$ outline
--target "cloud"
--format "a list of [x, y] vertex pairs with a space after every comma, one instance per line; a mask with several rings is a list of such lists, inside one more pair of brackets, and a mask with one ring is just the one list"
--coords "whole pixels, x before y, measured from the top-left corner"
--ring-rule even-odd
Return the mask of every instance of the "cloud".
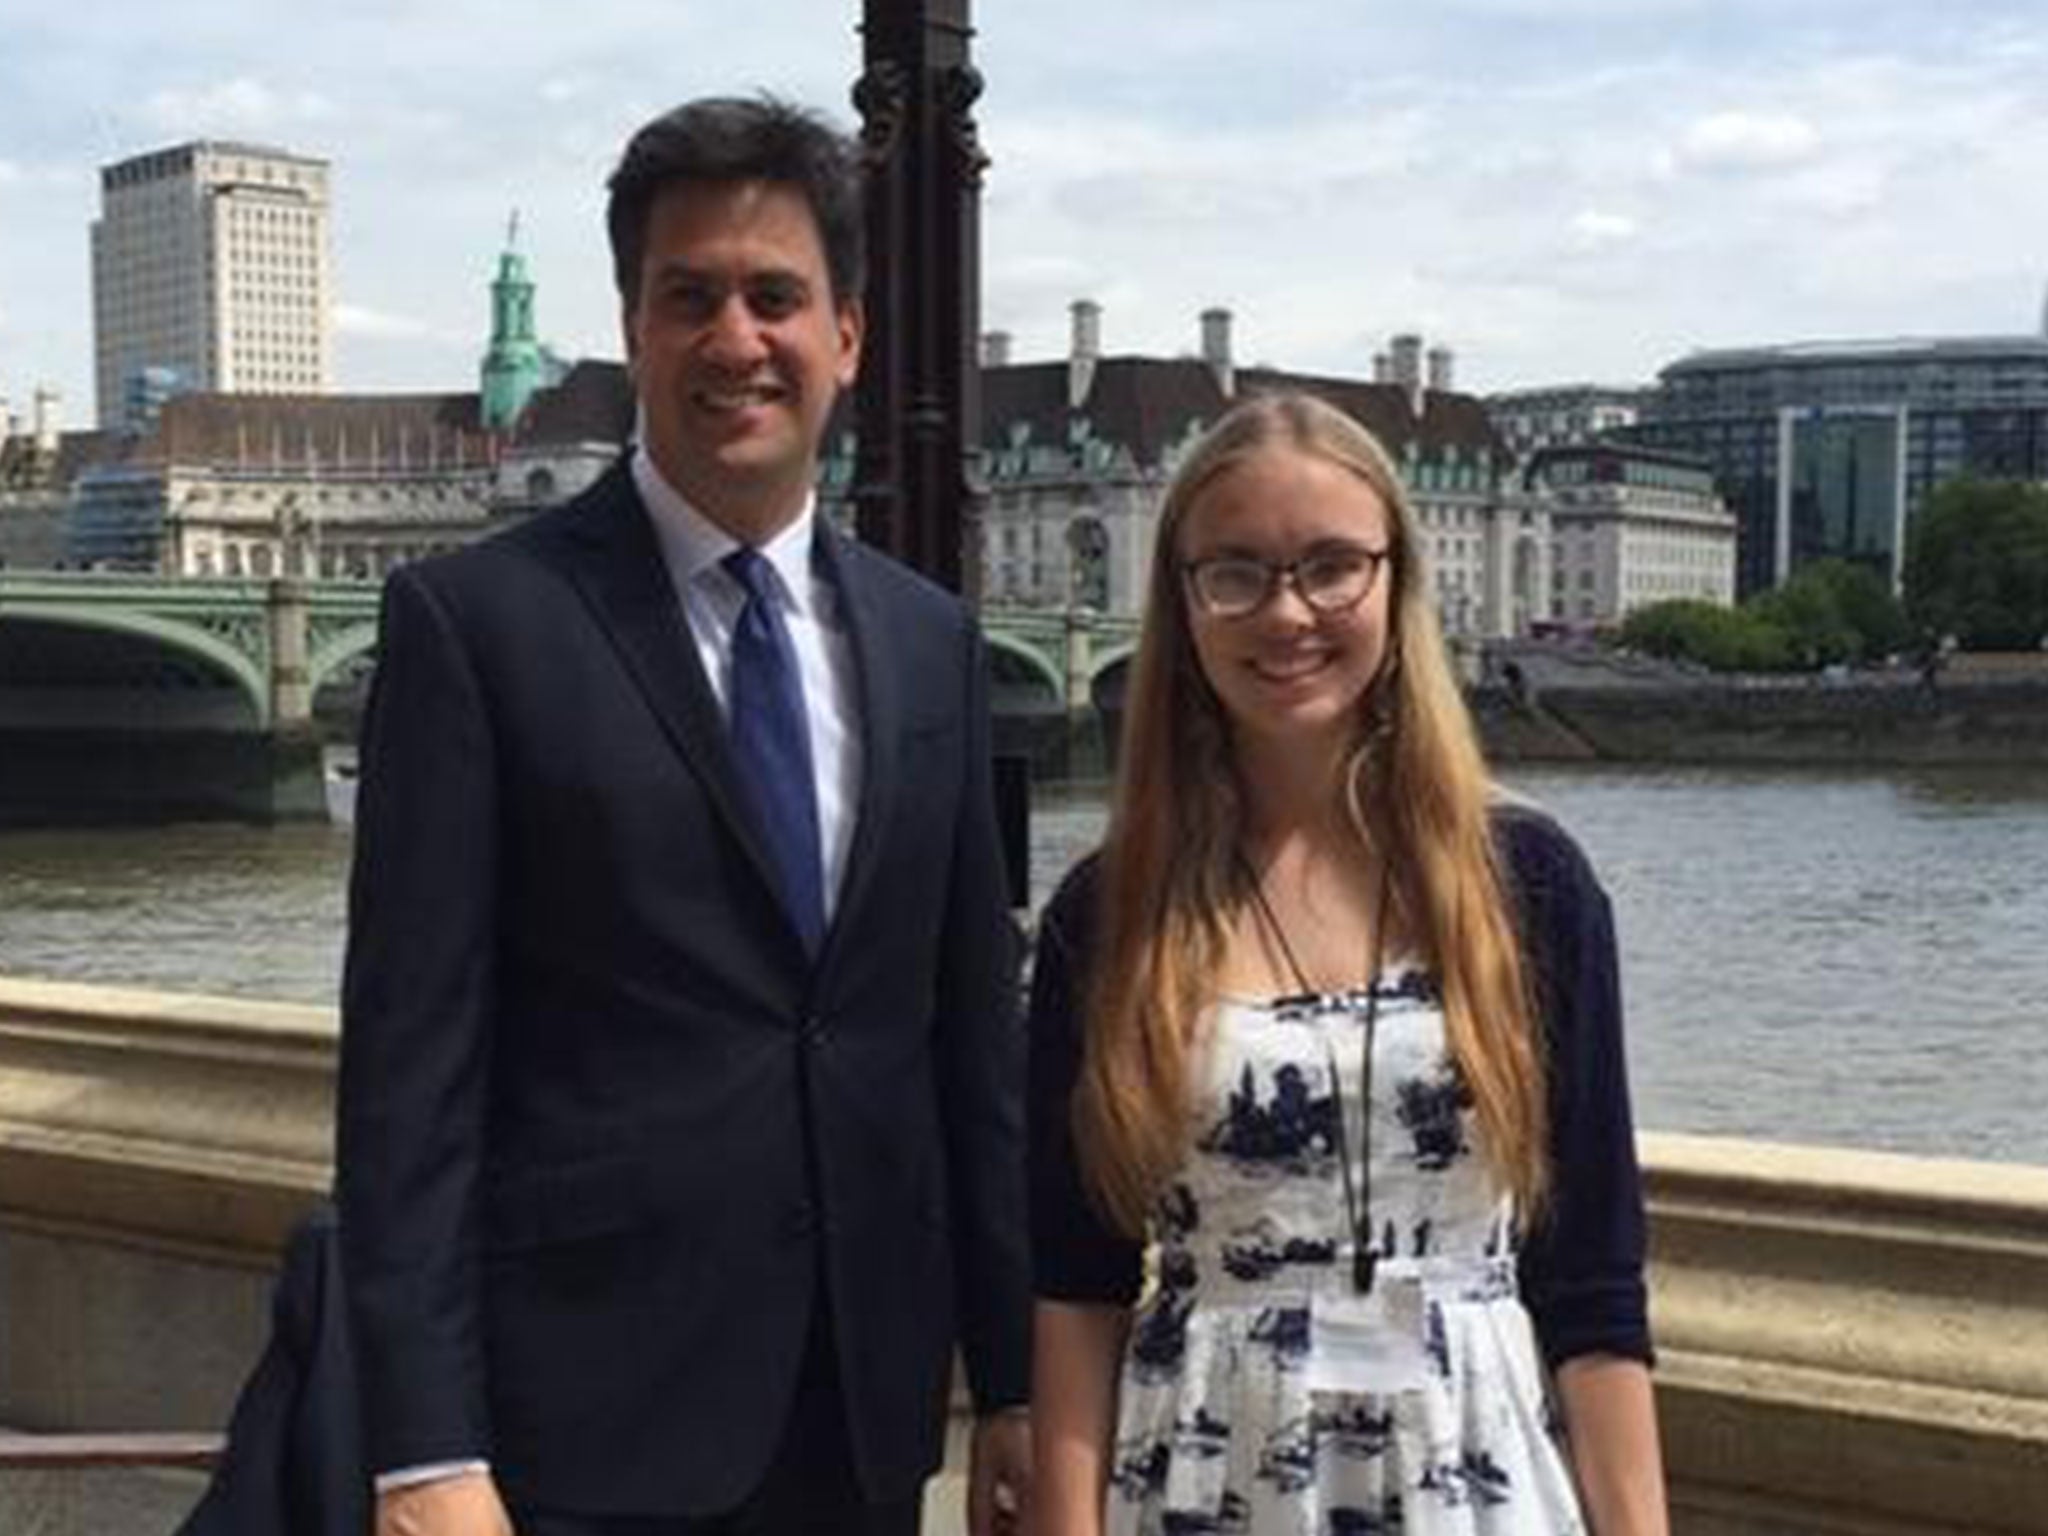
[[1641, 232], [1638, 220], [1626, 215], [1589, 208], [1582, 210], [1573, 216], [1570, 226], [1573, 242], [1579, 249], [1600, 249], [1630, 242]]
[[1685, 131], [1674, 153], [1679, 167], [1709, 172], [1732, 172], [1781, 169], [1810, 160], [1820, 146], [1820, 136], [1806, 120], [1788, 113], [1729, 111], [1696, 120]]
[[249, 76], [239, 76], [194, 90], [163, 89], [146, 98], [141, 115], [158, 130], [180, 135], [196, 135], [216, 132], [262, 130], [327, 120], [335, 114], [332, 106], [322, 95], [309, 91], [282, 93]]
[[1883, 204], [1886, 179], [1884, 172], [1870, 165], [1842, 164], [1802, 171], [1771, 190], [1767, 199], [1774, 204], [1835, 217], [1844, 217], [1865, 213]]
[[332, 309], [332, 325], [337, 336], [395, 340], [446, 340], [446, 334], [420, 320], [359, 305], [339, 303]]
[[[2026, 197], [2048, 152], [2039, 76], [2048, 26], [2040, 0], [1965, 0], [1934, 19], [1901, 0], [1455, 0], [1332, 23], [1330, 0], [1040, 2], [978, 6], [975, 58], [988, 83], [975, 111], [992, 164], [983, 194], [984, 323], [1012, 331], [1020, 358], [1064, 355], [1069, 299], [1100, 299], [1110, 349], [1175, 355], [1195, 346], [1199, 309], [1220, 302], [1237, 312], [1241, 353], [1308, 368], [1364, 372], [1390, 332], [1418, 327], [1458, 348], [1461, 378], [1507, 385], [1557, 376], [1645, 376], [1686, 349], [1811, 334], [1993, 329], [2037, 319], [2048, 200]], [[510, 29], [486, 0], [410, 8], [198, 0], [170, 9], [117, 0], [123, 24], [110, 29], [91, 7], [46, 8], [47, 25], [0, 55], [0, 288], [12, 310], [0, 386], [46, 375], [90, 400], [91, 313], [86, 238], [101, 164], [200, 132], [277, 143], [333, 159], [338, 381], [347, 388], [466, 387], [488, 328], [487, 280], [512, 206], [537, 277], [540, 328], [564, 350], [617, 355], [616, 314], [602, 232], [602, 184], [628, 131], [681, 96], [764, 85], [819, 105], [844, 126], [861, 47], [853, 5], [822, 26], [813, 0], [753, 0], [744, 30], [709, 0], [593, 0]], [[478, 37], [490, 37], [490, 70], [474, 69]]]
[[1691, 17], [1712, 9], [1706, 0], [1438, 0], [1441, 8], [1446, 14], [1461, 14], [1489, 21], [1510, 20], [1553, 25], [1566, 22], [1629, 23]]

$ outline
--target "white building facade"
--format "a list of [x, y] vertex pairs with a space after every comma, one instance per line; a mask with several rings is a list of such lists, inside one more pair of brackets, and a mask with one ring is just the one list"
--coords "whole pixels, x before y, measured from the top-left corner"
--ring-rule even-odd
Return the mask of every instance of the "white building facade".
[[101, 213], [92, 228], [97, 411], [101, 426], [138, 425], [153, 401], [183, 390], [311, 395], [328, 391], [332, 375], [329, 166], [321, 160], [256, 145], [202, 140], [124, 160], [101, 171]]
[[1613, 626], [1634, 610], [1664, 600], [1684, 598], [1728, 606], [1735, 600], [1737, 519], [1717, 494], [1710, 464], [1689, 456], [1616, 443], [1538, 450], [1525, 470], [1525, 488], [1548, 510], [1552, 577], [1548, 621], [1565, 628], [1582, 629]]
[[246, 395], [188, 394], [169, 400], [148, 435], [120, 438], [118, 450], [82, 472], [73, 488], [67, 543], [69, 563], [174, 576], [379, 578], [400, 563], [455, 548], [501, 525], [494, 493], [503, 443], [478, 427], [476, 395], [329, 396], [318, 400], [254, 398]]
[[[1520, 486], [1512, 459], [1475, 398], [1453, 390], [1451, 352], [1404, 334], [1376, 364], [1374, 380], [1308, 376], [1234, 362], [1230, 312], [1212, 308], [1200, 316], [1198, 352], [1179, 358], [1103, 355], [1100, 306], [1084, 299], [1071, 306], [1071, 342], [1065, 360], [1012, 363], [1006, 336], [983, 338], [981, 470], [985, 495], [980, 532], [981, 596], [994, 607], [1081, 609], [1127, 618], [1142, 612], [1164, 485], [1194, 439], [1244, 395], [1293, 388], [1321, 396], [1371, 429], [1395, 460], [1416, 506], [1444, 628], [1456, 639], [1524, 633], [1549, 608], [1547, 514]], [[825, 504], [834, 509], [851, 476], [851, 439], [837, 443], [825, 466]]]

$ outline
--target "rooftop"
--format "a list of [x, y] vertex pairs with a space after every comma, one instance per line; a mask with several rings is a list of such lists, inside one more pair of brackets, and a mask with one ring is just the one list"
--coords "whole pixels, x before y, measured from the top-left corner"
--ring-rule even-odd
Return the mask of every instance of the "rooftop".
[[1872, 339], [1818, 340], [1778, 345], [1706, 350], [1691, 353], [1662, 369], [1662, 376], [1685, 372], [1776, 366], [1818, 366], [1881, 362], [1929, 362], [2009, 359], [2048, 362], [2048, 334], [1968, 337], [1903, 337]]
[[1065, 359], [988, 368], [981, 375], [985, 446], [1001, 448], [1015, 424], [1029, 425], [1033, 443], [1065, 444], [1070, 420], [1084, 417], [1096, 438], [1127, 448], [1139, 464], [1159, 464], [1168, 449], [1184, 440], [1191, 425], [1212, 423], [1244, 395], [1294, 388], [1315, 394], [1353, 415], [1397, 455], [1411, 444], [1430, 455], [1448, 449], [1507, 451], [1477, 397], [1454, 392], [1424, 391], [1422, 415], [1414, 414], [1406, 386], [1242, 366], [1234, 369], [1235, 397], [1225, 397], [1209, 364], [1199, 359], [1122, 356], [1097, 359], [1087, 397], [1078, 410], [1068, 409], [1069, 362]]
[[213, 139], [197, 139], [138, 153], [108, 164], [103, 170], [111, 171], [138, 164], [161, 156], [179, 154], [183, 152], [240, 155], [309, 165], [326, 166], [329, 162], [319, 157], [306, 155], [277, 146], [237, 140]]

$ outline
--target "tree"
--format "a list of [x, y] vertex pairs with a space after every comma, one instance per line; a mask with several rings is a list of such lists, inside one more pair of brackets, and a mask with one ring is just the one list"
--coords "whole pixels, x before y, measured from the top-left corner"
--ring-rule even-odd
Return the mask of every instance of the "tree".
[[1809, 670], [1833, 664], [1876, 660], [1905, 648], [1911, 632], [1903, 609], [1883, 578], [1867, 566], [1840, 560], [1823, 560], [1804, 566], [1786, 582], [1733, 610], [1697, 600], [1672, 600], [1649, 605], [1630, 614], [1621, 628], [1622, 643], [1648, 654], [1694, 662], [1715, 671], [1762, 671]]
[[1751, 598], [1744, 608], [1756, 617], [1777, 627], [1784, 633], [1795, 665], [1809, 667], [1877, 660], [1903, 648], [1910, 632], [1903, 610], [1883, 577], [1866, 565], [1829, 558], [1802, 566], [1781, 586]]
[[1933, 491], [1909, 531], [1904, 577], [1907, 612], [1912, 623], [1927, 637], [1953, 636], [1965, 650], [2034, 649], [2048, 633], [2048, 487], [2028, 483], [1964, 478], [1947, 482]]
[[1650, 604], [1631, 612], [1621, 625], [1620, 640], [1630, 648], [1668, 659], [1693, 662], [1714, 671], [1775, 671], [1794, 664], [1784, 631], [1752, 614], [1693, 599], [1673, 599]]
[[1900, 598], [1893, 591], [1889, 582], [1868, 565], [1841, 561], [1824, 561], [1812, 569], [1829, 570], [1828, 578], [1840, 616], [1860, 640], [1859, 660], [1873, 662], [1906, 650], [1912, 638], [1912, 628]]

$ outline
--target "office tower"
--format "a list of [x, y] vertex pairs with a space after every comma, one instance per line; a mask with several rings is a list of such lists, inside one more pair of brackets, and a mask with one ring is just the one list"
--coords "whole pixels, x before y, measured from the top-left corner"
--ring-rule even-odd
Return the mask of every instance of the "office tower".
[[331, 373], [328, 163], [322, 160], [240, 143], [198, 141], [124, 160], [101, 171], [101, 215], [92, 228], [97, 410], [102, 428], [131, 423], [131, 403], [139, 409], [163, 389], [167, 372], [178, 389], [264, 393], [316, 393], [328, 389]]
[[1812, 342], [1695, 352], [1663, 368], [1629, 437], [1648, 445], [1703, 456], [1713, 464], [1721, 493], [1740, 520], [1738, 592], [1743, 597], [1779, 584], [1806, 562], [1831, 557], [1863, 562], [1895, 584], [1900, 580], [1907, 531], [1934, 488], [1955, 476], [2048, 480], [2048, 336], [2020, 335]]

